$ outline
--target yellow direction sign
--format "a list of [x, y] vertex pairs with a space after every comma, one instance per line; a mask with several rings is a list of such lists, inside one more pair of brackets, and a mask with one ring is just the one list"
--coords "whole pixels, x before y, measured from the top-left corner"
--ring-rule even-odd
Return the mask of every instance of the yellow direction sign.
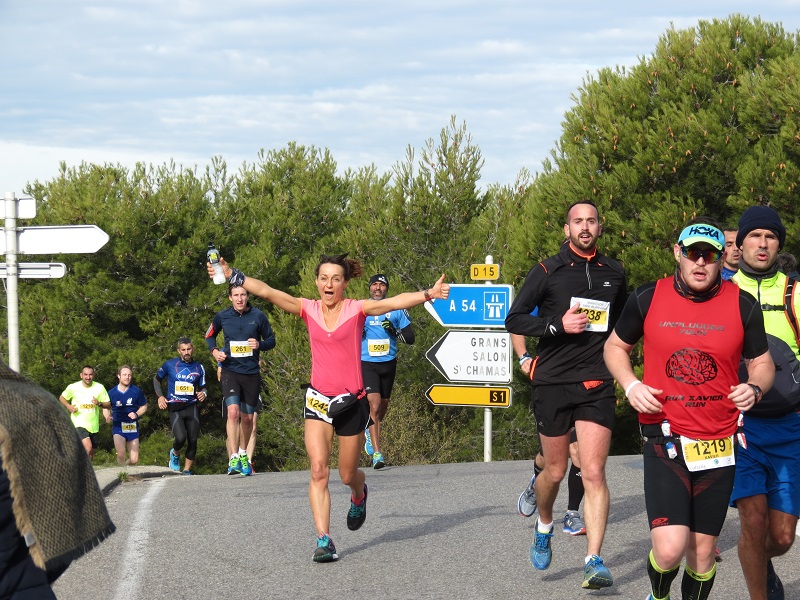
[[499, 265], [495, 264], [472, 264], [470, 268], [470, 275], [472, 280], [497, 280], [499, 277]]
[[499, 408], [508, 408], [511, 404], [512, 391], [510, 387], [490, 387], [438, 384], [432, 386], [427, 390], [426, 395], [431, 403], [435, 405], [460, 406], [477, 406]]

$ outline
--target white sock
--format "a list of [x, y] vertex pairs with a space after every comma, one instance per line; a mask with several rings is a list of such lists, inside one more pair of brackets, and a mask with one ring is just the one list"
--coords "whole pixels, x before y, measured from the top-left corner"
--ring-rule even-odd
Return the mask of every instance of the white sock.
[[537, 530], [541, 533], [548, 533], [552, 532], [553, 528], [553, 523], [551, 522], [547, 524], [542, 523], [541, 518], [537, 516]]

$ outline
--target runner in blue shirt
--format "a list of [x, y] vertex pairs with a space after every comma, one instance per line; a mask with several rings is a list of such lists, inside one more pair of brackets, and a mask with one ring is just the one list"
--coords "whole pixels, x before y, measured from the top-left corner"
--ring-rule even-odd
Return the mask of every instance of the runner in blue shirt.
[[[138, 420], [143, 416], [147, 409], [147, 401], [141, 389], [131, 384], [132, 378], [132, 370], [130, 366], [122, 365], [117, 372], [118, 385], [108, 390], [112, 413], [112, 434], [119, 465], [137, 465], [139, 457], [139, 431]], [[126, 450], [129, 456], [126, 460]]]
[[[412, 345], [416, 338], [407, 310], [393, 310], [381, 315], [369, 316], [365, 322], [362, 343], [362, 374], [370, 408], [370, 420], [366, 433], [365, 450], [372, 460], [373, 468], [378, 469], [385, 467], [385, 460], [380, 450], [380, 438], [381, 424], [386, 415], [397, 368], [397, 340]], [[369, 287], [370, 298], [374, 300], [384, 300], [388, 291], [388, 278], [383, 274], [375, 274], [370, 278]]]
[[[168, 409], [172, 431], [175, 439], [169, 455], [169, 467], [174, 471], [181, 472], [179, 453], [184, 444], [187, 443], [183, 474], [192, 475], [191, 469], [196, 453], [200, 422], [197, 401], [203, 402], [206, 397], [205, 368], [193, 359], [193, 344], [189, 337], [180, 337], [177, 343], [179, 357], [168, 360], [159, 369], [153, 380], [154, 389], [157, 396], [159, 408], [163, 410]], [[167, 394], [162, 393], [161, 382], [165, 377], [167, 381]]]

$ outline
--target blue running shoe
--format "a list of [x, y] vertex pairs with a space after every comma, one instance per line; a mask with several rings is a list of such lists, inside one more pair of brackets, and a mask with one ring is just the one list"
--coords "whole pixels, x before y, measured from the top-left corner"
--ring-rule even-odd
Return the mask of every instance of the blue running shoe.
[[368, 489], [366, 483], [364, 486], [364, 496], [359, 504], [355, 504], [351, 496], [351, 505], [347, 517], [347, 527], [352, 531], [359, 529], [365, 521], [366, 517], [366, 509]]
[[381, 469], [385, 467], [385, 461], [383, 455], [379, 452], [375, 452], [372, 456], [372, 462], [373, 468], [377, 470]]
[[332, 562], [338, 559], [338, 555], [334, 544], [328, 535], [324, 535], [317, 538], [317, 546], [312, 557], [314, 562], [318, 562], [322, 563], [327, 562]]
[[244, 454], [239, 457], [240, 471], [243, 476], [250, 476], [253, 472], [249, 462], [249, 460], [246, 454]]
[[527, 488], [520, 494], [517, 507], [519, 514], [525, 517], [531, 517], [536, 512], [537, 506], [537, 502], [534, 485], [535, 484], [536, 474], [534, 473]]
[[371, 458], [374, 453], [374, 448], [371, 441], [371, 437], [368, 427], [365, 431], [365, 451]]
[[553, 535], [552, 529], [549, 533], [539, 532], [537, 528], [534, 536], [534, 540], [530, 547], [530, 562], [537, 570], [546, 570], [550, 565], [552, 557], [551, 539]]
[[184, 470], [183, 472], [183, 476], [184, 475], [190, 476], [194, 474], [189, 470]]
[[775, 571], [772, 561], [770, 559], [767, 564], [767, 600], [784, 600], [784, 589], [781, 581]]
[[584, 580], [582, 584], [582, 588], [593, 589], [597, 589], [609, 587], [613, 584], [613, 579], [607, 567], [603, 564], [603, 560], [598, 555], [592, 555], [585, 567], [585, 573]]
[[177, 472], [181, 472], [180, 465], [180, 461], [179, 456], [175, 455], [172, 449], [170, 449], [169, 456], [169, 465], [170, 469]]
[[228, 471], [228, 475], [242, 472], [241, 471], [241, 463], [240, 459], [238, 455], [235, 455], [230, 458]]

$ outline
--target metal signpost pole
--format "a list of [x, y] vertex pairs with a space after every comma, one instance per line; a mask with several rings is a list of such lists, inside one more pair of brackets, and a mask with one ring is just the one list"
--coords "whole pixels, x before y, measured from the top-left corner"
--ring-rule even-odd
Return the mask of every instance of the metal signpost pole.
[[17, 256], [17, 204], [14, 192], [5, 192], [5, 221], [4, 225], [5, 241], [5, 250], [7, 299], [8, 359], [9, 367], [15, 371], [20, 372], [19, 337], [18, 275]]
[[[492, 462], [492, 409], [488, 407], [484, 407], [484, 462]], [[493, 264], [493, 256], [487, 255], [485, 260], [485, 264]], [[492, 281], [487, 280], [485, 285], [492, 285]]]

